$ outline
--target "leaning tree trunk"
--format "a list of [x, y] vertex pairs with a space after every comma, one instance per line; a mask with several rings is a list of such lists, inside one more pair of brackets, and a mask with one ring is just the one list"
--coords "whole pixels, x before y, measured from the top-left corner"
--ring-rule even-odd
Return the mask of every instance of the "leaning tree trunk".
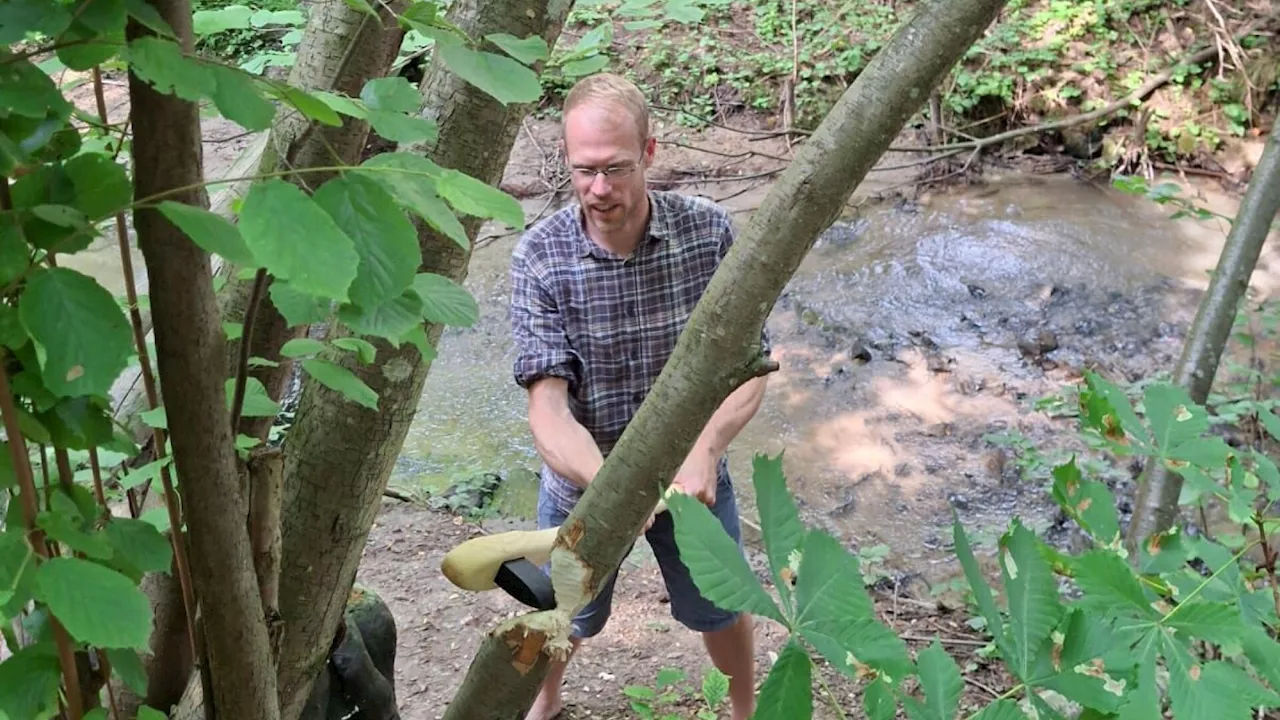
[[[363, 408], [308, 378], [286, 448], [281, 607], [289, 627], [280, 654], [281, 705], [285, 718], [293, 718], [305, 700], [343, 611], [347, 589], [352, 586], [366, 538], [377, 512], [379, 501], [416, 411], [430, 364], [411, 343], [396, 348], [380, 338], [365, 338], [375, 345], [378, 363], [363, 365], [349, 352], [327, 358], [348, 368], [379, 395], [378, 411]], [[431, 59], [421, 84], [423, 116], [438, 122], [438, 142], [423, 154], [443, 167], [455, 169], [494, 186], [500, 182], [521, 123], [531, 106], [502, 104], [456, 75], [437, 58]], [[538, 35], [554, 47], [570, 7], [571, 2], [455, 0], [447, 18], [473, 38], [503, 32], [519, 37]], [[470, 253], [418, 220], [423, 272], [438, 273], [460, 282], [466, 275]], [[466, 216], [461, 220], [468, 237], [474, 240], [482, 223]], [[428, 324], [427, 339], [434, 347], [444, 328]]]
[[[328, 0], [313, 5], [296, 63], [288, 79], [290, 85], [310, 90], [335, 90], [357, 97], [366, 81], [386, 75], [398, 51], [404, 33], [392, 13], [403, 10], [403, 3], [379, 4], [379, 21], [339, 0]], [[166, 624], [158, 625], [146, 663], [149, 679], [147, 698], [140, 698], [118, 682], [115, 686], [125, 716], [143, 702], [153, 707], [170, 707], [178, 703], [192, 680], [190, 653], [182, 631], [185, 617], [179, 585], [168, 576], [158, 576], [146, 584], [154, 611]], [[316, 127], [290, 107], [280, 110], [260, 158], [244, 174], [275, 172], [283, 166], [300, 170], [334, 165], [334, 154], [346, 164], [358, 164], [370, 130], [367, 122], [344, 116], [342, 127]], [[250, 355], [276, 361], [277, 366], [254, 368], [249, 375], [261, 381], [272, 399], [280, 400], [293, 363], [279, 355], [279, 348], [290, 338], [305, 332], [305, 328], [289, 328], [268, 298], [269, 278], [261, 286], [251, 328]], [[256, 280], [235, 277], [241, 269], [224, 260], [218, 274], [226, 281], [218, 297], [219, 322], [244, 324]], [[267, 438], [273, 418], [242, 418], [238, 431], [261, 441]], [[234, 376], [240, 365], [240, 339], [225, 343], [223, 378]], [[300, 173], [285, 178], [305, 188], [315, 188], [332, 174]], [[248, 183], [237, 184], [243, 190]]]
[[[1186, 341], [1171, 381], [1186, 390], [1193, 401], [1202, 404], [1206, 402], [1241, 300], [1255, 268], [1272, 223], [1280, 209], [1280, 131], [1273, 131], [1252, 177]], [[1138, 545], [1153, 534], [1167, 530], [1176, 518], [1183, 477], [1162, 463], [1148, 462], [1138, 489], [1126, 542], [1131, 557], [1136, 562]]]
[[521, 717], [532, 701], [552, 656], [564, 657], [571, 618], [595, 595], [602, 581], [615, 570], [705, 424], [730, 393], [750, 379], [777, 366], [760, 356], [759, 337], [770, 308], [820, 233], [835, 219], [849, 196], [945, 74], [994, 19], [1006, 0], [934, 0], [920, 5], [917, 12], [878, 53], [804, 145], [732, 247], [694, 311], [668, 363], [598, 475], [561, 528], [552, 551], [552, 579], [558, 608], [519, 616], [498, 624], [486, 637], [444, 718], [462, 720], [507, 720]]
[[[224, 386], [224, 338], [218, 318], [209, 256], [156, 209], [138, 208], [133, 220], [150, 279], [158, 371], [169, 403], [167, 417], [189, 534], [192, 581], [199, 601], [216, 708], [227, 718], [272, 720], [279, 717], [267, 630], [261, 608], [245, 522], [246, 504], [238, 486], [237, 460], [226, 410]], [[179, 188], [199, 188], [175, 192], [168, 199], [208, 209], [208, 197], [202, 186], [201, 130], [197, 104], [157, 91], [130, 72], [129, 87], [135, 141], [132, 145], [136, 195], [146, 198]], [[188, 0], [153, 0], [152, 5], [172, 28], [185, 52], [192, 52], [191, 11]], [[130, 41], [151, 32], [132, 21], [127, 29]]]

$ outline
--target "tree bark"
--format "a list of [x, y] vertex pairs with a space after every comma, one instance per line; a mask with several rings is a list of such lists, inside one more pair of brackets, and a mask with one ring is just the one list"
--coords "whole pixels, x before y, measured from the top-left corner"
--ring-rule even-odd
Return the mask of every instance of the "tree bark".
[[[279, 717], [267, 635], [245, 526], [246, 506], [238, 487], [236, 457], [226, 409], [223, 379], [225, 344], [213, 292], [210, 256], [155, 209], [136, 209], [134, 223], [151, 282], [158, 367], [161, 385], [171, 401], [167, 416], [189, 536], [192, 576], [203, 619], [216, 708], [226, 717], [272, 720]], [[128, 81], [134, 133], [135, 192], [142, 198], [181, 187], [198, 187], [168, 196], [172, 200], [207, 209], [209, 197], [202, 186], [201, 132], [197, 106], [174, 95], [161, 94], [131, 73]], [[185, 52], [192, 52], [191, 11], [188, 0], [153, 0], [153, 6], [174, 30]], [[129, 23], [130, 40], [150, 32], [137, 23]]]
[[[287, 624], [280, 660], [281, 707], [286, 718], [296, 717], [323, 662], [350, 588], [385, 486], [417, 408], [430, 365], [410, 343], [395, 348], [380, 338], [365, 338], [377, 348], [377, 363], [361, 366], [350, 352], [327, 358], [346, 367], [379, 394], [378, 411], [365, 410], [308, 378], [304, 382], [303, 394], [286, 449], [283, 524], [284, 550], [279, 602]], [[423, 116], [438, 122], [439, 138], [433, 148], [419, 151], [441, 166], [458, 170], [494, 186], [500, 182], [521, 123], [530, 105], [504, 105], [463, 80], [433, 57], [420, 84]], [[521, 37], [538, 34], [554, 47], [571, 6], [570, 2], [454, 0], [448, 19], [474, 38], [502, 32]], [[438, 273], [460, 282], [465, 278], [471, 253], [417, 220], [424, 272]], [[462, 217], [468, 238], [474, 240], [482, 223], [473, 217]], [[427, 337], [432, 346], [438, 343], [443, 327], [426, 325]]]
[[693, 443], [718, 406], [738, 386], [771, 367], [760, 355], [759, 335], [774, 302], [820, 233], [836, 218], [848, 197], [942, 78], [994, 19], [1006, 0], [935, 0], [923, 3], [865, 69], [803, 146], [730, 250], [693, 313], [658, 380], [598, 474], [559, 531], [552, 553], [552, 575], [558, 606], [555, 610], [525, 614], [501, 623], [485, 638], [457, 695], [444, 714], [447, 720], [508, 720], [523, 716], [545, 675], [548, 657], [564, 657], [571, 618], [597, 593], [600, 583], [617, 567]]
[[[1186, 390], [1193, 401], [1202, 405], [1206, 402], [1239, 306], [1255, 268], [1272, 223], [1280, 209], [1280, 132], [1273, 131], [1251, 179], [1187, 338], [1171, 381]], [[1176, 518], [1183, 477], [1160, 463], [1148, 462], [1136, 496], [1133, 515], [1126, 539], [1131, 558], [1136, 562], [1140, 543], [1153, 534], [1166, 531]]]

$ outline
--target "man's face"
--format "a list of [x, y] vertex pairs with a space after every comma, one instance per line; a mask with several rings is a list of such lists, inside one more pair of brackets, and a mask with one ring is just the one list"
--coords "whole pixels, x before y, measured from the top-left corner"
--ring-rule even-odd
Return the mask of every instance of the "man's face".
[[656, 143], [651, 137], [643, 141], [635, 121], [625, 110], [612, 104], [593, 103], [576, 106], [564, 119], [565, 149], [573, 184], [588, 224], [605, 233], [631, 228], [638, 213], [643, 212], [646, 188], [645, 169], [652, 157]]

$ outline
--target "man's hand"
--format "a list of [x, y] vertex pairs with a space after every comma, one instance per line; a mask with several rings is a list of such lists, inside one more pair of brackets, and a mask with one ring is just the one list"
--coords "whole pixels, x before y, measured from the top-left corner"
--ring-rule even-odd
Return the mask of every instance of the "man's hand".
[[672, 481], [672, 489], [694, 497], [709, 507], [713, 507], [716, 501], [717, 473], [718, 458], [696, 446], [677, 472]]

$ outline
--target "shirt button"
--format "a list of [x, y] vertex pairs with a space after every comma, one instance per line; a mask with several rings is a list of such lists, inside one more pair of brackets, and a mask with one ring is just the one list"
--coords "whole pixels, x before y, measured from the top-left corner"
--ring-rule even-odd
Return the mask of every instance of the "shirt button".
[[635, 392], [632, 397], [634, 402], [641, 403], [644, 398], [644, 394], [641, 392]]

